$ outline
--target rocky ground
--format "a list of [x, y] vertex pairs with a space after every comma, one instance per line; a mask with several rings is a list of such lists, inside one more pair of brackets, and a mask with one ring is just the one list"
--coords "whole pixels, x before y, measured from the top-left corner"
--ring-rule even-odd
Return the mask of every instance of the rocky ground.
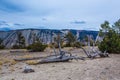
[[[110, 57], [108, 58], [97, 58], [92, 60], [87, 58], [85, 61], [81, 60], [75, 61], [77, 60], [73, 60], [69, 62], [51, 63], [46, 64], [30, 65], [26, 64], [26, 62], [25, 61], [21, 62], [16, 62], [12, 59], [18, 58], [29, 57], [46, 56], [52, 54], [53, 54], [53, 50], [49, 49], [48, 49], [44, 52], [32, 52], [30, 53], [25, 50], [5, 50], [1, 50], [0, 53], [0, 80], [120, 80], [120, 55], [116, 54], [110, 54]], [[81, 56], [86, 56], [83, 52], [82, 50], [78, 49], [66, 48], [68, 49], [63, 49], [70, 52], [74, 55]], [[35, 72], [29, 73], [22, 73], [22, 72], [26, 65], [27, 66], [28, 66], [35, 70]]]

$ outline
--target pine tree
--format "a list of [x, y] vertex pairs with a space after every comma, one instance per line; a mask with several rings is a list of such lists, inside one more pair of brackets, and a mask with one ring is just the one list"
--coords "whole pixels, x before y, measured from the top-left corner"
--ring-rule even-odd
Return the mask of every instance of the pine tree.
[[0, 38], [0, 49], [4, 49], [5, 47], [6, 46], [2, 45], [3, 40]]
[[119, 30], [120, 26], [119, 23], [120, 25], [120, 20], [116, 21], [118, 22], [114, 22], [116, 23], [112, 26], [110, 26], [108, 21], [105, 21], [101, 26], [101, 28], [100, 33], [103, 38], [103, 40], [99, 45], [99, 47], [98, 45], [99, 49], [103, 52], [106, 51], [110, 53], [120, 53], [120, 34]]
[[16, 49], [20, 49], [25, 48], [25, 39], [21, 32], [17, 32], [17, 38], [16, 45], [13, 45], [13, 48]]
[[18, 35], [18, 45], [22, 48], [26, 47], [25, 46], [25, 40], [24, 35], [23, 37], [21, 32], [19, 32]]
[[66, 46], [70, 47], [74, 46], [75, 41], [76, 43], [77, 37], [75, 35], [70, 32], [67, 32], [69, 33], [65, 35], [65, 37], [67, 41], [67, 42]]

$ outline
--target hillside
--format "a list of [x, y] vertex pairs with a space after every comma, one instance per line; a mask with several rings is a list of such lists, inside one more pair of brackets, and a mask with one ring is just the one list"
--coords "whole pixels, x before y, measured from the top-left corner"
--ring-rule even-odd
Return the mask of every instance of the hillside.
[[56, 36], [59, 32], [61, 36], [63, 36], [69, 31], [73, 33], [75, 35], [79, 35], [79, 39], [81, 40], [87, 35], [92, 35], [94, 39], [95, 39], [98, 33], [98, 31], [93, 31], [79, 30], [66, 30], [68, 29], [62, 30], [58, 30], [44, 29], [23, 29], [19, 30], [15, 30], [5, 31], [0, 31], [0, 37], [3, 41], [3, 44], [8, 48], [9, 48], [14, 45], [16, 44], [18, 37], [18, 32], [20, 32], [25, 38], [25, 44], [28, 45], [32, 43], [33, 43], [33, 41], [35, 37], [35, 36], [41, 40], [41, 42], [47, 44], [53, 41], [55, 36]]

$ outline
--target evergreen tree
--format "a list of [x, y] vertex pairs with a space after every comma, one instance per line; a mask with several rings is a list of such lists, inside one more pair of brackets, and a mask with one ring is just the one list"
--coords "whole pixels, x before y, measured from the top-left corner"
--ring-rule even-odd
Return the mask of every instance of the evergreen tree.
[[114, 23], [113, 27], [117, 33], [120, 33], [120, 19]]
[[0, 49], [4, 49], [5, 47], [6, 46], [2, 45], [3, 40], [0, 38]]
[[59, 46], [63, 47], [63, 41], [64, 43], [63, 37], [62, 39], [59, 33], [58, 34], [55, 38], [54, 36], [54, 44], [55, 48], [59, 48]]
[[18, 49], [25, 48], [25, 39], [21, 32], [18, 32], [17, 35], [17, 40], [16, 45], [13, 45], [14, 50], [15, 49]]
[[76, 43], [77, 37], [75, 35], [70, 32], [67, 32], [69, 33], [65, 35], [65, 37], [67, 41], [67, 42], [66, 46], [70, 47], [74, 46], [75, 41]]
[[19, 32], [18, 35], [18, 45], [22, 48], [26, 47], [25, 46], [25, 40], [24, 35], [23, 37], [21, 32]]
[[120, 34], [119, 29], [120, 25], [118, 24], [120, 24], [120, 20], [119, 20], [116, 22], [115, 23], [112, 27], [110, 26], [108, 21], [105, 21], [101, 26], [101, 28], [100, 33], [102, 38], [103, 36], [103, 41], [100, 43], [98, 47], [99, 47], [99, 48], [102, 52], [106, 51], [110, 53], [120, 53]]

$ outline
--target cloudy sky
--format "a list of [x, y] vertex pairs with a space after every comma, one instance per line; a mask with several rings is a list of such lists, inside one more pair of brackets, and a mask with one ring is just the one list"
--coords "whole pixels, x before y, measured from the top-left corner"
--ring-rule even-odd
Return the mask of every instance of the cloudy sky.
[[100, 24], [107, 20], [111, 23], [113, 23], [119, 19], [120, 17], [120, 9], [119, 11], [120, 5], [120, 0], [0, 0], [0, 27], [7, 27], [19, 29], [20, 28], [39, 28], [58, 29], [76, 29], [95, 30], [99, 30], [100, 26]]

